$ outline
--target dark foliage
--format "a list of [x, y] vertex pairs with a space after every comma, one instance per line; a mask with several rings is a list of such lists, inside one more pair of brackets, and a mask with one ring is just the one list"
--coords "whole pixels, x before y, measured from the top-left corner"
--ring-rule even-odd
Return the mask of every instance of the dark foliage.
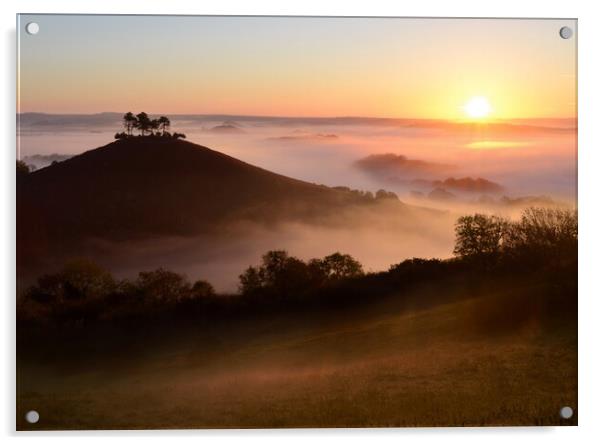
[[459, 218], [456, 227], [456, 244], [453, 253], [466, 260], [470, 260], [489, 265], [493, 263], [503, 263], [509, 266], [534, 262], [538, 263], [544, 261], [551, 265], [576, 260], [577, 248], [577, 212], [559, 209], [530, 207], [524, 211], [519, 221], [511, 221], [500, 217], [477, 214]]
[[23, 176], [27, 175], [28, 174], [32, 171], [32, 167], [27, 164], [23, 161], [21, 160], [17, 160], [16, 163], [16, 174], [18, 179]]
[[300, 297], [322, 286], [363, 275], [363, 270], [361, 264], [351, 256], [337, 252], [321, 259], [312, 259], [306, 263], [297, 258], [289, 256], [287, 251], [268, 251], [262, 258], [262, 264], [258, 266], [250, 266], [240, 277], [240, 290], [243, 295], [271, 299], [288, 299]]
[[143, 112], [135, 115], [131, 112], [127, 112], [122, 119], [125, 132], [119, 132], [115, 134], [115, 139], [126, 139], [135, 136], [133, 133], [134, 129], [139, 130], [139, 136], [164, 137], [176, 139], [186, 139], [185, 135], [181, 133], [174, 133], [172, 136], [168, 131], [171, 125], [171, 122], [169, 118], [165, 116], [161, 116], [156, 119], [151, 119], [147, 113]]
[[[172, 330], [176, 327], [206, 325], [284, 312], [296, 314], [351, 310], [356, 307], [366, 308], [382, 300], [393, 298], [410, 307], [427, 307], [470, 297], [484, 290], [493, 295], [510, 284], [533, 291], [514, 295], [505, 310], [500, 312], [500, 301], [493, 302], [487, 323], [506, 327], [514, 316], [513, 311], [551, 314], [559, 317], [576, 316], [577, 274], [577, 221], [575, 212], [543, 209], [527, 209], [519, 222], [502, 221], [498, 218], [479, 215], [476, 222], [465, 217], [458, 220], [458, 244], [467, 243], [470, 248], [456, 245], [456, 251], [465, 253], [449, 260], [412, 258], [392, 266], [388, 271], [364, 274], [360, 263], [350, 256], [337, 252], [320, 259], [303, 261], [282, 250], [268, 251], [262, 258], [261, 265], [251, 266], [240, 275], [240, 293], [236, 295], [216, 295], [212, 286], [203, 279], [192, 283], [180, 274], [163, 269], [141, 272], [135, 280], [116, 281], [108, 271], [87, 260], [69, 262], [61, 271], [43, 276], [18, 299], [19, 342], [38, 341], [52, 332], [72, 336], [73, 329], [94, 332], [98, 329], [163, 329]], [[497, 245], [492, 241], [498, 239], [500, 225], [504, 227], [502, 239]], [[484, 245], [475, 244], [475, 235]]]

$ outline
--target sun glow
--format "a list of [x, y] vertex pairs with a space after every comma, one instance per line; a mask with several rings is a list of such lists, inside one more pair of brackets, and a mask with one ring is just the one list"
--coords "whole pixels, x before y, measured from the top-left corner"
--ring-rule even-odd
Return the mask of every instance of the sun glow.
[[464, 106], [464, 111], [467, 116], [472, 119], [481, 119], [485, 118], [490, 115], [493, 110], [487, 98], [482, 96], [475, 96], [470, 99]]

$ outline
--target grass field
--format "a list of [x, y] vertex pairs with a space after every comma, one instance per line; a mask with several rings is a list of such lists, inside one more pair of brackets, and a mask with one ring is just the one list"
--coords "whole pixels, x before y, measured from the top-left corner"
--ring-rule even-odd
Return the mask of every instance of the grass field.
[[[537, 301], [523, 304], [519, 315], [511, 302], [532, 293], [530, 289], [515, 290], [510, 294], [488, 294], [426, 308], [409, 308], [393, 300], [382, 301], [365, 309], [313, 316], [278, 316], [222, 325], [214, 330], [189, 330], [185, 335], [160, 342], [152, 335], [143, 349], [120, 353], [120, 341], [114, 342], [115, 354], [85, 355], [70, 359], [21, 360], [18, 368], [18, 429], [139, 429], [143, 428], [302, 427], [464, 426], [473, 425], [576, 425], [577, 415], [568, 421], [560, 418], [559, 409], [566, 405], [577, 408], [577, 351], [576, 322], [551, 321], [541, 315]], [[23, 414], [32, 408], [40, 412], [40, 422], [34, 426], [24, 423]]]

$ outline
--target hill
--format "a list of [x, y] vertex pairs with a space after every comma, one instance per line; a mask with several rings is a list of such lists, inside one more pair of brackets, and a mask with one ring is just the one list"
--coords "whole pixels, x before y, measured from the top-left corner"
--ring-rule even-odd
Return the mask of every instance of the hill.
[[[19, 264], [24, 264], [33, 258], [78, 250], [89, 239], [120, 241], [210, 233], [234, 222], [249, 221], [270, 224], [280, 221], [317, 222], [353, 205], [369, 205], [377, 202], [375, 198], [344, 188], [335, 189], [293, 179], [264, 170], [205, 147], [181, 140], [146, 137], [138, 137], [114, 142], [26, 175], [18, 180], [17, 215]], [[394, 205], [402, 212], [406, 207], [396, 199]]]

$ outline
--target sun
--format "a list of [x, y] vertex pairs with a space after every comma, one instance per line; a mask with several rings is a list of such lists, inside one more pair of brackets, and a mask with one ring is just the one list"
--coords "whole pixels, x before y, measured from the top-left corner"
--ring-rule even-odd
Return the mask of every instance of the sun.
[[475, 96], [470, 99], [464, 106], [464, 111], [467, 116], [473, 119], [481, 119], [485, 118], [490, 115], [493, 110], [488, 99], [482, 96]]

